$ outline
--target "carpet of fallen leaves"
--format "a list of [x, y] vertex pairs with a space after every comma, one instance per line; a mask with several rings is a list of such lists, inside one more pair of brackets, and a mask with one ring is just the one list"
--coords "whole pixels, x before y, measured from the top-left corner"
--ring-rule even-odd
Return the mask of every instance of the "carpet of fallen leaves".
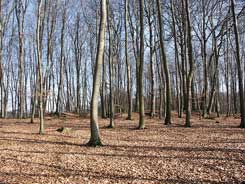
[[[38, 118], [34, 124], [30, 124], [30, 119], [20, 120], [14, 119], [0, 120], [0, 184], [18, 184], [41, 183], [45, 184], [58, 183], [72, 184], [95, 183], [103, 184], [108, 183], [187, 183], [225, 183], [229, 184], [236, 183], [244, 183], [245, 179], [245, 130], [238, 128], [240, 120], [232, 118], [206, 119], [199, 120], [198, 116], [192, 119], [193, 127], [189, 128], [184, 127], [184, 119], [173, 118], [173, 125], [166, 127], [158, 118], [152, 119], [146, 116], [146, 129], [142, 130], [136, 130], [138, 117], [135, 113], [133, 121], [125, 120], [125, 117], [116, 119], [116, 129], [111, 129], [105, 128], [109, 124], [109, 120], [100, 120], [101, 135], [104, 146], [93, 148], [84, 146], [89, 138], [90, 131], [89, 126], [89, 119], [83, 118], [70, 114], [65, 114], [62, 118], [46, 117], [45, 122], [46, 131], [44, 136], [38, 134], [39, 127]], [[60, 133], [55, 130], [63, 126], [73, 129], [67, 133]]]

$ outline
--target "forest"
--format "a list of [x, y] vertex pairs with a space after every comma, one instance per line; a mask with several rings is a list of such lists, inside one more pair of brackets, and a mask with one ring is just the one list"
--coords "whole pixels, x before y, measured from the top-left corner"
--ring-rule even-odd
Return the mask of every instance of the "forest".
[[55, 183], [79, 184], [84, 183], [234, 183], [240, 184], [245, 182], [245, 57], [245, 0], [65, 0], [0, 0], [0, 184]]

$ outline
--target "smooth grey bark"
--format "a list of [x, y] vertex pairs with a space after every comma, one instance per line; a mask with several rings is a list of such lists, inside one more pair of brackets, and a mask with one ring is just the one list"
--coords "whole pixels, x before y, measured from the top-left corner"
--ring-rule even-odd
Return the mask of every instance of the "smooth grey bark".
[[2, 56], [3, 44], [3, 36], [2, 21], [3, 21], [2, 18], [2, 0], [0, 0], [0, 79], [1, 95], [1, 113], [0, 115], [2, 119], [4, 116], [5, 109], [3, 108], [5, 107], [4, 104], [5, 94], [4, 87], [5, 89], [4, 84], [4, 70], [2, 60], [2, 58], [3, 54]]
[[[230, 32], [228, 30], [228, 33], [226, 35], [226, 42], [224, 46], [224, 50], [226, 51], [226, 54], [224, 58], [225, 64], [225, 78], [226, 94], [226, 117], [229, 117], [231, 112], [231, 107], [230, 102], [231, 104], [230, 99], [231, 101], [230, 94], [230, 72], [229, 74], [230, 68], [230, 64], [229, 53], [230, 55], [229, 50], [229, 36]], [[226, 27], [227, 28], [228, 28], [227, 24]]]
[[151, 117], [153, 117], [155, 116], [156, 100], [156, 92], [155, 88], [156, 84], [155, 79], [155, 73], [154, 60], [154, 56], [155, 48], [154, 50], [155, 45], [153, 43], [154, 40], [152, 39], [154, 38], [153, 31], [153, 23], [152, 16], [154, 16], [154, 10], [153, 1], [151, 1], [151, 4], [149, 1], [147, 12], [147, 16], [149, 31], [149, 38], [150, 56], [150, 79], [151, 83], [150, 88], [151, 86], [150, 93], [150, 113]]
[[108, 25], [109, 41], [109, 52], [108, 56], [109, 60], [109, 92], [110, 90], [109, 95], [110, 99], [109, 100], [109, 110], [110, 123], [108, 127], [109, 128], [113, 128], [115, 127], [114, 118], [114, 82], [113, 84], [114, 79], [113, 62], [114, 58], [113, 49], [113, 45], [112, 30], [113, 32], [112, 26], [113, 22], [112, 21], [111, 13], [109, 7], [109, 0], [107, 0], [107, 13], [108, 11], [107, 18]]
[[131, 75], [131, 65], [129, 61], [128, 54], [128, 0], [125, 0], [125, 15], [124, 19], [125, 23], [124, 27], [125, 31], [125, 58], [127, 74], [127, 89], [128, 105], [128, 115], [127, 119], [130, 120], [132, 119], [132, 92]]
[[188, 52], [189, 70], [187, 78], [187, 103], [186, 120], [185, 125], [186, 127], [190, 127], [191, 125], [190, 119], [191, 117], [191, 109], [192, 111], [191, 104], [191, 89], [192, 81], [194, 73], [194, 66], [193, 59], [192, 48], [193, 50], [192, 43], [192, 36], [191, 34], [192, 30], [190, 17], [189, 6], [189, 0], [185, 0], [185, 4], [186, 18], [186, 26], [187, 36]]
[[44, 134], [44, 122], [43, 105], [43, 85], [42, 68], [42, 37], [41, 33], [42, 29], [41, 15], [43, 0], [39, 0], [38, 3], [38, 7], [37, 22], [36, 37], [37, 51], [38, 69], [39, 93], [39, 114], [40, 121], [39, 134]]
[[[175, 61], [176, 77], [175, 75], [176, 84], [177, 102], [177, 107], [178, 117], [181, 118], [182, 116], [182, 109], [181, 104], [182, 106], [181, 99], [181, 77], [180, 70], [179, 59], [178, 50], [177, 35], [178, 37], [176, 30], [176, 24], [175, 13], [174, 4], [173, 0], [171, 0], [171, 6], [172, 22], [174, 41], [175, 57]], [[178, 75], [180, 79], [179, 81], [178, 79]]]
[[62, 97], [63, 93], [64, 77], [64, 58], [65, 60], [64, 51], [64, 42], [65, 40], [64, 35], [66, 23], [66, 1], [64, 7], [62, 14], [62, 20], [61, 33], [61, 37], [60, 54], [60, 73], [59, 77], [58, 94], [56, 104], [56, 114], [60, 116], [62, 112], [62, 101], [63, 101]]
[[100, 137], [98, 121], [98, 101], [101, 76], [102, 69], [103, 59], [105, 44], [105, 38], [107, 19], [107, 15], [106, 0], [101, 0], [101, 16], [99, 34], [97, 46], [97, 50], [96, 61], [94, 72], [93, 87], [91, 103], [90, 122], [91, 134], [89, 142], [86, 144], [89, 146], [98, 146], [102, 145], [102, 143]]
[[106, 119], [107, 118], [106, 111], [106, 97], [105, 93], [106, 89], [105, 91], [106, 84], [105, 73], [106, 73], [105, 58], [105, 53], [103, 57], [102, 72], [102, 82], [100, 90], [101, 108], [101, 114], [102, 118]]
[[25, 106], [24, 104], [25, 100], [24, 95], [24, 80], [25, 76], [24, 71], [24, 61], [25, 63], [24, 56], [24, 48], [25, 50], [24, 42], [25, 38], [24, 31], [25, 16], [27, 7], [27, 1], [23, 1], [23, 2], [15, 0], [15, 9], [17, 22], [18, 32], [19, 45], [18, 52], [18, 118], [23, 118], [24, 116], [24, 110]]
[[80, 91], [81, 87], [80, 83], [81, 65], [81, 58], [82, 56], [81, 51], [82, 53], [81, 48], [79, 36], [80, 21], [80, 17], [78, 13], [76, 19], [76, 26], [75, 30], [76, 30], [75, 34], [75, 38], [74, 43], [75, 51], [76, 73], [76, 111], [79, 115], [81, 112], [81, 93]]
[[165, 49], [164, 42], [163, 34], [162, 19], [162, 12], [161, 7], [160, 0], [157, 0], [158, 15], [159, 33], [161, 57], [162, 62], [165, 75], [166, 89], [166, 112], [165, 121], [165, 125], [167, 125], [171, 124], [171, 90], [170, 77], [168, 65]]
[[[134, 112], [138, 112], [139, 108], [139, 73], [140, 59], [139, 38], [139, 22], [137, 18], [136, 21], [135, 26], [132, 24], [134, 24], [132, 18], [133, 20], [133, 14], [131, 13], [130, 12], [130, 6], [128, 6], [128, 11], [129, 17], [128, 15], [129, 20], [129, 24], [130, 30], [131, 39], [133, 47], [133, 52], [136, 64], [136, 69], [135, 73], [136, 77], [136, 90], [135, 97], [134, 108]], [[134, 7], [136, 6], [135, 3], [139, 1], [134, 1], [133, 3]], [[137, 11], [136, 11], [135, 15], [138, 11]], [[137, 16], [136, 14], [135, 16]]]

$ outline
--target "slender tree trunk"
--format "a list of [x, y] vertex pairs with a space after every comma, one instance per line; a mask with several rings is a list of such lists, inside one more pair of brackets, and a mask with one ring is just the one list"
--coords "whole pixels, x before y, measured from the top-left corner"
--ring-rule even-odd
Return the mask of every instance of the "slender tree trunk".
[[[38, 82], [39, 84], [38, 80], [39, 72], [38, 67], [35, 67], [34, 63], [32, 68], [33, 78], [33, 82], [29, 85], [32, 85], [32, 97], [31, 104], [32, 102], [31, 107], [31, 123], [34, 123], [35, 116], [36, 110], [37, 95], [39, 94], [37, 94], [38, 88]], [[35, 47], [33, 43], [33, 45], [33, 50]], [[35, 56], [32, 57], [35, 58]], [[34, 51], [33, 52], [34, 54]]]
[[101, 105], [101, 110], [102, 118], [105, 118], [103, 119], [107, 118], [106, 113], [106, 106], [105, 91], [105, 84], [106, 86], [105, 82], [106, 83], [105, 79], [106, 81], [105, 76], [106, 71], [105, 64], [105, 56], [103, 56], [102, 72], [102, 84], [100, 89]]
[[109, 79], [110, 97], [109, 101], [110, 117], [110, 123], [109, 128], [113, 128], [115, 127], [114, 120], [114, 87], [113, 80], [114, 82], [113, 61], [113, 46], [112, 29], [112, 25], [111, 14], [109, 10], [109, 2], [107, 5], [108, 19], [107, 20], [108, 24], [109, 40], [109, 73]]
[[205, 4], [205, 0], [202, 0], [202, 32], [202, 50], [203, 68], [203, 73], [204, 77], [203, 80], [204, 84], [203, 95], [203, 112], [202, 114], [204, 118], [207, 116], [207, 103], [208, 87], [207, 70], [207, 62], [206, 43], [207, 43], [206, 38], [206, 13]]
[[79, 35], [80, 21], [80, 17], [78, 13], [76, 21], [76, 29], [75, 42], [74, 40], [75, 45], [75, 49], [76, 65], [76, 111], [79, 115], [81, 111], [81, 97], [80, 90], [81, 86], [80, 85], [80, 81], [81, 59], [81, 51], [79, 39]]
[[60, 56], [60, 71], [58, 90], [58, 94], [56, 104], [56, 114], [60, 116], [62, 112], [62, 106], [63, 99], [62, 99], [64, 84], [64, 36], [66, 35], [64, 35], [66, 20], [66, 7], [62, 7], [64, 8], [62, 15], [62, 20], [61, 35], [61, 39]]
[[144, 66], [144, 0], [139, 0], [140, 14], [140, 57], [139, 74], [139, 81], [138, 85], [139, 93], [139, 112], [140, 116], [139, 121], [139, 129], [143, 129], [145, 128], [144, 115], [144, 84], [143, 80]]
[[124, 26], [125, 30], [125, 57], [127, 72], [127, 88], [128, 104], [128, 115], [127, 119], [130, 120], [132, 119], [132, 91], [131, 87], [132, 89], [131, 78], [131, 65], [129, 61], [128, 54], [128, 0], [125, 0], [125, 28]]
[[156, 52], [155, 57], [156, 58], [157, 70], [159, 78], [159, 91], [158, 89], [159, 93], [159, 108], [158, 106], [159, 114], [159, 119], [162, 120], [164, 116], [163, 110], [162, 106], [163, 108], [163, 93], [164, 85], [164, 81], [160, 65], [158, 57], [158, 52]]
[[[140, 63], [139, 56], [139, 39], [138, 41], [139, 29], [138, 22], [136, 22], [136, 25], [134, 29], [132, 18], [132, 14], [131, 16], [130, 11], [129, 9], [128, 14], [130, 31], [133, 47], [133, 51], [136, 64], [136, 69], [135, 73], [136, 77], [136, 88], [135, 99], [134, 108], [134, 112], [137, 112], [139, 108], [139, 93], [138, 95], [139, 89], [139, 84], [138, 86], [139, 80], [139, 61]], [[136, 3], [136, 1], [133, 2]], [[130, 7], [129, 5], [128, 8]], [[131, 92], [132, 94], [132, 91]]]
[[[176, 75], [176, 79], [175, 77], [176, 82], [176, 86], [177, 100], [177, 108], [178, 116], [180, 119], [182, 115], [181, 106], [181, 97], [180, 92], [181, 94], [181, 85], [179, 86], [178, 75], [181, 76], [179, 72], [180, 69], [179, 64], [179, 58], [178, 51], [177, 38], [176, 27], [175, 12], [173, 0], [171, 0], [171, 7], [173, 30], [174, 40], [175, 56], [175, 61]], [[180, 84], [181, 84], [181, 80], [180, 80]], [[181, 77], [179, 78], [181, 79]], [[180, 87], [180, 89], [178, 88]]]
[[192, 37], [191, 32], [192, 32], [190, 16], [189, 7], [189, 0], [185, 0], [185, 5], [186, 17], [186, 21], [187, 35], [188, 53], [189, 66], [189, 70], [187, 78], [187, 106], [186, 117], [186, 121], [185, 125], [186, 127], [190, 127], [191, 125], [190, 119], [191, 117], [191, 109], [192, 111], [191, 104], [191, 88], [194, 71], [193, 61], [192, 48]]
[[4, 118], [4, 111], [5, 113], [4, 104], [5, 95], [4, 90], [4, 71], [3, 67], [2, 58], [3, 42], [3, 37], [2, 20], [2, 0], [0, 0], [0, 79], [1, 95], [1, 118]]
[[[230, 102], [231, 104], [230, 99], [231, 99], [230, 94], [230, 84], [231, 82], [229, 78], [230, 74], [229, 72], [230, 70], [230, 64], [229, 60], [230, 62], [229, 56], [230, 58], [229, 51], [229, 36], [230, 32], [229, 30], [226, 36], [226, 43], [224, 47], [225, 47], [226, 52], [226, 56], [224, 57], [225, 61], [225, 75], [226, 91], [226, 106], [227, 104], [226, 112], [226, 116], [229, 117], [231, 112], [231, 107]], [[226, 29], [228, 29], [228, 23], [226, 26]]]
[[165, 123], [166, 125], [171, 124], [171, 93], [170, 78], [168, 66], [165, 50], [164, 45], [163, 36], [162, 19], [161, 7], [160, 0], [157, 0], [158, 15], [159, 33], [160, 42], [161, 58], [163, 65], [165, 75], [166, 85], [166, 110]]
[[38, 69], [39, 89], [39, 110], [40, 116], [39, 114], [40, 122], [39, 134], [44, 134], [44, 122], [43, 105], [43, 86], [42, 69], [42, 39], [41, 32], [42, 30], [41, 15], [43, 1], [41, 0], [39, 0], [38, 3], [37, 27], [36, 31], [37, 51]]
[[88, 146], [97, 146], [102, 145], [100, 137], [98, 121], [98, 103], [99, 91], [101, 76], [103, 60], [104, 51], [105, 43], [105, 39], [107, 16], [106, 0], [101, 0], [101, 15], [100, 26], [98, 43], [97, 48], [96, 63], [94, 73], [93, 89], [91, 103], [91, 112], [90, 121], [91, 131], [91, 135], [90, 139], [88, 143]]
[[[83, 106], [82, 110], [84, 111], [82, 112], [86, 112], [88, 108], [87, 105], [87, 81], [88, 80], [84, 80], [83, 93], [82, 102]], [[85, 62], [84, 66], [85, 64], [84, 71], [84, 78], [86, 79], [87, 77], [87, 61], [85, 59], [84, 63]]]
[[194, 82], [195, 84], [195, 79], [193, 76], [192, 80], [191, 89], [191, 97], [192, 107], [192, 111], [195, 111], [196, 109], [195, 93]]
[[186, 111], [187, 109], [187, 105], [186, 107], [187, 101], [187, 86], [186, 82], [187, 78], [187, 59], [186, 54], [187, 46], [186, 36], [187, 38], [186, 31], [186, 27], [185, 14], [185, 10], [184, 3], [182, 0], [181, 7], [181, 17], [180, 32], [179, 30], [180, 36], [180, 44], [179, 42], [181, 53], [181, 64], [182, 82], [182, 100], [181, 98], [182, 104], [182, 111]]
[[[229, 117], [230, 115], [230, 96], [229, 89], [230, 91], [229, 83], [230, 85], [229, 78], [229, 55], [228, 42], [227, 43], [227, 48], [226, 53], [227, 51], [225, 62], [225, 76], [226, 92], [226, 107], [227, 105], [226, 112], [226, 117]], [[228, 41], [228, 39], [226, 40]]]
[[[152, 3], [149, 2], [148, 7], [148, 16], [147, 14], [149, 29], [149, 33], [150, 51], [150, 74], [151, 80], [150, 99], [150, 113], [151, 117], [154, 117], [155, 115], [156, 98], [155, 91], [155, 76], [154, 59], [154, 53], [153, 36], [153, 30], [152, 28], [153, 22], [151, 18], [152, 16], [152, 10], [151, 12], [152, 7], [154, 7]], [[153, 11], [154, 13], [154, 8]]]
[[239, 35], [237, 25], [237, 18], [235, 12], [235, 0], [231, 0], [231, 8], [233, 20], [234, 32], [235, 36], [236, 52], [236, 59], [238, 74], [239, 93], [240, 99], [240, 105], [241, 121], [240, 126], [241, 128], [245, 128], [245, 109], [244, 98], [243, 79], [243, 75], [241, 63], [240, 50]]
[[114, 57], [113, 50], [113, 46], [112, 29], [113, 31], [112, 26], [113, 22], [112, 21], [112, 15], [109, 9], [109, 0], [107, 0], [107, 13], [108, 11], [107, 18], [108, 25], [109, 41], [109, 56], [108, 54], [109, 60], [109, 87], [110, 92], [109, 97], [110, 97], [109, 102], [109, 107], [110, 113], [109, 111], [110, 119], [110, 125], [107, 127], [112, 128], [116, 127], [115, 126], [114, 121], [114, 85], [113, 81], [114, 81], [113, 63]]
[[[208, 115], [210, 115], [213, 107], [214, 101], [216, 105], [216, 110], [218, 110], [217, 105], [218, 105], [217, 98], [219, 94], [216, 92], [220, 90], [216, 88], [220, 85], [219, 84], [218, 77], [219, 79], [218, 73], [219, 75], [218, 69], [219, 71], [218, 65], [219, 57], [219, 53], [220, 47], [218, 50], [217, 45], [217, 43], [215, 31], [213, 27], [213, 22], [211, 19], [211, 28], [214, 30], [212, 34], [213, 42], [213, 49], [214, 55], [213, 59], [214, 67], [214, 73], [212, 77], [211, 84], [211, 92], [208, 105], [207, 111]], [[221, 44], [223, 39], [223, 35], [221, 38]]]
[[19, 78], [18, 87], [18, 118], [23, 118], [24, 112], [24, 21], [26, 9], [25, 5], [23, 4], [19, 1], [15, 0], [16, 16], [17, 20], [18, 32], [19, 45], [18, 58], [18, 80]]

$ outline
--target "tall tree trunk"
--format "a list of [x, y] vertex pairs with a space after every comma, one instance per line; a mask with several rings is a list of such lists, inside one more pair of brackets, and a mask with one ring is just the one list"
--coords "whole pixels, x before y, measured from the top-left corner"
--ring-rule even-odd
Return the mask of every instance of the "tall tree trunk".
[[237, 25], [237, 18], [235, 12], [235, 0], [231, 0], [231, 8], [233, 20], [234, 32], [235, 36], [236, 52], [236, 59], [238, 74], [239, 93], [240, 99], [240, 105], [241, 121], [240, 126], [241, 128], [245, 128], [245, 109], [244, 98], [243, 79], [243, 75], [241, 63], [240, 50], [239, 35]]
[[56, 104], [56, 114], [60, 116], [62, 112], [63, 106], [62, 101], [63, 103], [63, 98], [62, 100], [63, 95], [64, 81], [64, 36], [66, 35], [64, 35], [66, 20], [66, 9], [65, 4], [63, 8], [62, 19], [61, 36], [60, 56], [60, 74], [59, 78], [58, 93]]
[[132, 94], [131, 73], [131, 65], [128, 58], [128, 0], [125, 0], [125, 24], [124, 22], [125, 26], [125, 57], [126, 64], [127, 76], [127, 89], [128, 105], [128, 115], [127, 119], [130, 120], [132, 119]]
[[187, 37], [188, 51], [189, 69], [188, 75], [187, 78], [187, 106], [186, 117], [186, 121], [185, 125], [186, 127], [190, 127], [191, 125], [190, 119], [191, 117], [191, 109], [192, 111], [191, 104], [191, 88], [194, 71], [192, 49], [192, 37], [191, 33], [192, 31], [190, 18], [189, 5], [189, 0], [185, 0], [185, 5], [186, 17], [186, 25]]
[[[175, 61], [176, 75], [176, 79], [175, 77], [176, 82], [176, 86], [177, 100], [177, 108], [178, 116], [180, 119], [182, 115], [181, 100], [181, 94], [180, 96], [181, 90], [181, 79], [180, 68], [179, 61], [178, 48], [176, 28], [175, 12], [173, 0], [171, 0], [171, 9], [173, 29], [174, 41], [175, 57]], [[180, 79], [180, 85], [178, 79], [178, 78], [178, 74]], [[180, 86], [180, 90], [179, 88]]]
[[144, 0], [139, 0], [140, 16], [140, 57], [139, 74], [139, 81], [138, 85], [139, 93], [139, 112], [140, 117], [139, 120], [139, 129], [143, 129], [145, 128], [144, 115], [144, 81], [143, 77], [144, 69]]
[[163, 34], [162, 21], [162, 14], [160, 0], [157, 0], [158, 15], [159, 33], [160, 42], [161, 58], [163, 65], [165, 75], [166, 85], [166, 110], [165, 123], [166, 125], [171, 124], [171, 93], [170, 78], [168, 66], [167, 59], [164, 46]]
[[32, 95], [33, 93], [32, 99], [32, 101], [31, 108], [32, 106], [31, 111], [31, 123], [34, 123], [35, 116], [36, 110], [36, 105], [38, 93], [37, 94], [38, 90], [39, 87], [38, 86], [39, 81], [38, 80], [39, 74], [39, 70], [38, 68], [34, 68], [33, 66], [33, 73], [37, 73], [36, 76], [36, 80], [34, 76], [34, 78], [36, 82], [32, 82], [34, 83], [33, 86], [33, 90], [34, 88]]
[[185, 12], [184, 2], [182, 0], [181, 7], [181, 17], [180, 32], [179, 30], [180, 36], [180, 44], [179, 42], [181, 53], [181, 64], [182, 82], [182, 100], [181, 98], [182, 104], [182, 111], [186, 111], [187, 109], [187, 105], [186, 107], [187, 101], [187, 86], [186, 82], [187, 78], [187, 55], [186, 57], [187, 49], [187, 45], [186, 36], [187, 38], [186, 31], [186, 27]]
[[159, 77], [159, 98], [158, 96], [159, 100], [159, 109], [158, 107], [159, 113], [159, 119], [162, 120], [164, 116], [163, 109], [163, 99], [164, 83], [164, 78], [162, 74], [163, 72], [162, 73], [161, 68], [160, 66], [158, 54], [160, 52], [154, 52], [156, 53], [155, 55], [157, 67], [158, 77], [159, 75], [158, 79]]
[[17, 20], [18, 32], [19, 45], [18, 58], [18, 97], [18, 118], [23, 118], [24, 114], [24, 22], [26, 9], [26, 5], [19, 1], [15, 0], [16, 16]]
[[5, 98], [4, 87], [5, 89], [4, 84], [4, 70], [2, 61], [2, 57], [3, 43], [3, 37], [2, 20], [2, 0], [0, 0], [0, 79], [1, 95], [1, 118], [5, 117], [4, 116], [4, 111], [5, 113], [4, 106], [4, 100]]
[[75, 49], [76, 65], [76, 111], [79, 115], [81, 112], [81, 97], [80, 90], [81, 86], [80, 85], [81, 62], [81, 51], [79, 39], [79, 34], [80, 22], [80, 18], [79, 14], [77, 14], [76, 23], [76, 32], [74, 44], [75, 44]]
[[[236, 67], [232, 66], [231, 69], [232, 75], [232, 80], [231, 78], [232, 82], [232, 87], [231, 91], [232, 89], [233, 101], [233, 115], [235, 116], [236, 113], [237, 115], [237, 107], [238, 109], [237, 104], [237, 81], [236, 79], [237, 75], [237, 71]], [[230, 64], [232, 65], [232, 63]]]
[[208, 87], [207, 70], [207, 62], [206, 43], [207, 43], [206, 38], [206, 17], [205, 0], [202, 0], [202, 32], [202, 50], [203, 68], [203, 80], [204, 84], [203, 93], [203, 114], [202, 112], [203, 117], [206, 117], [207, 115], [207, 103]]
[[100, 91], [101, 103], [101, 110], [102, 118], [105, 118], [103, 119], [107, 118], [106, 113], [106, 104], [105, 93], [106, 89], [105, 91], [106, 82], [105, 75], [106, 71], [105, 62], [105, 56], [103, 56], [102, 72], [102, 83]]
[[107, 18], [108, 22], [109, 42], [109, 56], [108, 54], [109, 60], [109, 84], [110, 92], [109, 96], [110, 96], [109, 102], [109, 106], [110, 112], [109, 111], [110, 117], [110, 123], [109, 128], [113, 128], [115, 127], [114, 120], [114, 87], [113, 80], [114, 82], [113, 67], [113, 59], [114, 61], [113, 55], [114, 57], [113, 50], [113, 46], [112, 29], [112, 25], [111, 14], [109, 10], [109, 2], [107, 5], [108, 19]]
[[[154, 117], [155, 115], [156, 98], [155, 91], [155, 76], [154, 59], [154, 52], [153, 37], [154, 39], [153, 30], [153, 22], [151, 16], [152, 18], [152, 12], [151, 10], [153, 6], [153, 1], [150, 3], [149, 1], [148, 8], [148, 16], [147, 14], [149, 29], [149, 38], [150, 46], [149, 44], [150, 50], [150, 75], [151, 81], [150, 98], [150, 113], [151, 117]], [[154, 8], [153, 11], [154, 13]]]
[[[230, 87], [230, 83], [229, 76], [230, 76], [229, 69], [230, 69], [229, 65], [230, 67], [229, 56], [230, 58], [229, 53], [229, 35], [230, 33], [229, 30], [226, 36], [226, 43], [224, 47], [225, 47], [226, 54], [224, 58], [225, 60], [225, 77], [226, 93], [226, 107], [227, 105], [226, 112], [226, 117], [229, 117], [230, 115], [231, 110], [230, 99], [231, 99], [230, 96], [230, 89], [229, 85]], [[226, 28], [228, 28], [228, 25], [226, 25]]]
[[192, 111], [195, 111], [196, 109], [195, 93], [195, 87], [194, 89], [195, 85], [194, 87], [195, 80], [194, 82], [195, 78], [193, 76], [192, 80], [191, 89], [191, 97], [192, 107]]
[[42, 29], [41, 17], [42, 5], [43, 1], [41, 0], [38, 1], [38, 2], [37, 27], [36, 32], [37, 52], [38, 68], [39, 90], [39, 110], [40, 116], [39, 114], [40, 119], [40, 123], [39, 134], [44, 134], [44, 122], [43, 105], [43, 85], [42, 68], [42, 37], [41, 33]]
[[[83, 107], [82, 108], [83, 112], [86, 112], [88, 108], [87, 105], [87, 80], [84, 80], [83, 90], [82, 105]], [[87, 62], [85, 59], [84, 63], [85, 61], [84, 68], [84, 78], [87, 79]]]
[[102, 145], [102, 143], [100, 137], [98, 121], [98, 101], [100, 84], [103, 60], [104, 51], [105, 43], [105, 39], [107, 16], [106, 0], [101, 0], [101, 15], [100, 26], [98, 43], [97, 48], [96, 63], [94, 72], [93, 89], [91, 103], [91, 113], [90, 120], [91, 132], [91, 136], [89, 142], [86, 144], [89, 146], [97, 146]]
[[[221, 46], [218, 50], [217, 45], [217, 43], [216, 36], [213, 24], [213, 20], [211, 20], [211, 27], [213, 31], [212, 35], [213, 45], [213, 49], [214, 55], [213, 59], [214, 67], [214, 72], [211, 81], [211, 92], [208, 105], [207, 110], [208, 115], [210, 115], [213, 107], [214, 102], [216, 102], [216, 108], [214, 109], [218, 110], [217, 106], [218, 104], [217, 98], [219, 94], [218, 93], [219, 89], [216, 88], [219, 86], [219, 80], [218, 82], [219, 75], [218, 77], [219, 71], [217, 70], [219, 70], [218, 66], [219, 62], [219, 54]], [[223, 36], [221, 36], [221, 41], [220, 45], [221, 45], [223, 38]]]
[[[130, 14], [130, 10], [128, 10], [128, 15], [129, 13], [128, 19], [129, 17], [129, 23], [131, 38], [132, 39], [133, 51], [136, 64], [136, 69], [135, 73], [136, 77], [136, 88], [135, 99], [134, 108], [134, 112], [137, 112], [139, 108], [139, 84], [139, 67], [140, 63], [139, 54], [139, 39], [138, 41], [139, 29], [138, 22], [136, 22], [136, 24], [135, 29], [133, 25], [132, 15]], [[133, 2], [136, 3], [136, 1]], [[130, 7], [129, 5], [128, 8]]]

